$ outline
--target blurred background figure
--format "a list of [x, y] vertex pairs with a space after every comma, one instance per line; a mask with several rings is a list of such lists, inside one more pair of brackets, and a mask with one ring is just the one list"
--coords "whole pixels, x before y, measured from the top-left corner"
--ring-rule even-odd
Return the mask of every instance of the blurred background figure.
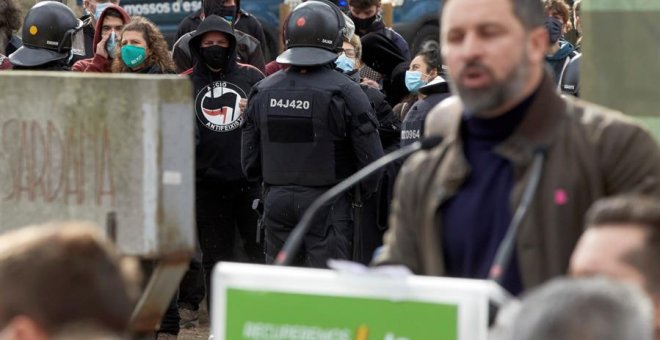
[[645, 291], [651, 299], [655, 308], [655, 323], [656, 339], [660, 339], [660, 268], [657, 264], [660, 254], [660, 201], [655, 197], [639, 195], [622, 195], [600, 200], [593, 204], [586, 215], [586, 230], [580, 239], [573, 253], [570, 264], [570, 274], [579, 277], [585, 277], [601, 275], [614, 279], [637, 285]]
[[205, 17], [214, 14], [219, 16], [230, 22], [233, 28], [238, 30], [253, 37], [259, 41], [262, 54], [266, 57], [267, 45], [267, 41], [261, 24], [258, 19], [249, 13], [241, 9], [240, 4], [240, 0], [203, 0], [201, 9], [184, 18], [179, 25], [177, 32], [176, 39], [180, 39], [183, 35], [192, 31], [196, 30]]
[[15, 34], [21, 27], [21, 22], [22, 18], [20, 9], [15, 0], [0, 0], [0, 54], [7, 56], [15, 51], [22, 46], [22, 40]]
[[549, 282], [525, 296], [508, 335], [502, 338], [509, 340], [583, 340], [587, 339], [608, 340], [634, 339], [639, 340], [653, 340], [652, 304], [640, 290], [633, 286], [604, 279], [586, 279], [578, 280], [561, 278]]
[[[579, 76], [578, 78], [579, 67], [579, 62], [571, 62], [580, 56], [573, 45], [565, 39], [565, 35], [571, 26], [570, 20], [570, 7], [562, 0], [543, 0], [546, 17], [545, 25], [549, 35], [549, 43], [550, 43], [546, 57], [546, 61], [551, 67], [553, 71], [558, 90], [571, 95], [577, 95]], [[571, 80], [569, 85], [565, 81], [565, 76], [571, 72]]]
[[48, 225], [28, 227], [0, 235], [0, 292], [0, 339], [8, 340], [75, 339], [118, 339], [126, 335], [132, 309], [137, 293], [137, 274], [129, 269], [138, 268], [122, 261], [114, 248], [98, 231], [99, 227], [78, 222], [69, 222]]

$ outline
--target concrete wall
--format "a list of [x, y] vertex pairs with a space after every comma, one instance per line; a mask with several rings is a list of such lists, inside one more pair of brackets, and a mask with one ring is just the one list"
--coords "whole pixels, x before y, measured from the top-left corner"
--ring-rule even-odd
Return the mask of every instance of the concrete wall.
[[55, 219], [81, 219], [90, 220], [104, 226], [110, 212], [116, 212], [118, 244], [123, 253], [150, 256], [193, 249], [194, 241], [194, 162], [192, 101], [189, 81], [175, 76], [148, 76], [108, 75], [97, 77], [87, 74], [60, 72], [35, 73], [12, 71], [0, 74], [0, 219], [0, 231]]

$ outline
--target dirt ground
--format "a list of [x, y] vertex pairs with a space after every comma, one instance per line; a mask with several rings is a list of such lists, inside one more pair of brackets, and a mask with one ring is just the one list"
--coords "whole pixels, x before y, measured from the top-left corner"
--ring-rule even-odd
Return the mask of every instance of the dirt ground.
[[208, 314], [206, 307], [206, 301], [200, 304], [200, 316], [199, 314], [200, 321], [199, 326], [195, 328], [190, 329], [186, 329], [182, 328], [179, 333], [178, 339], [183, 340], [204, 340], [208, 339], [210, 331], [210, 326]]

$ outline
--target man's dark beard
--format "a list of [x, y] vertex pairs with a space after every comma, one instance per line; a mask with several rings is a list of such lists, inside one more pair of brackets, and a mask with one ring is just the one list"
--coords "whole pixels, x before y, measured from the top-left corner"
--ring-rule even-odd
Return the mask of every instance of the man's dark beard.
[[[503, 81], [497, 81], [494, 72], [488, 67], [479, 61], [473, 61], [468, 63], [458, 76], [456, 80], [450, 81], [450, 86], [452, 93], [460, 97], [466, 110], [471, 113], [480, 116], [484, 113], [497, 109], [520, 93], [524, 86], [529, 74], [529, 63], [526, 49], [522, 56], [520, 65], [512, 70]], [[460, 81], [467, 70], [473, 70], [477, 68], [493, 80], [493, 83], [483, 88], [475, 89], [469, 89], [462, 86]]]

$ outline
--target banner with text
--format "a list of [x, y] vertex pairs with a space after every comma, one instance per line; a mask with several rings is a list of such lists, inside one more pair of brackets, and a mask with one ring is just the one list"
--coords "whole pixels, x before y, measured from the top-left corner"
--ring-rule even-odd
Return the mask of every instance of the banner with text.
[[488, 294], [492, 286], [482, 281], [409, 276], [392, 278], [376, 274], [359, 275], [342, 273], [327, 270], [221, 263], [215, 270], [213, 281], [212, 329], [215, 339], [276, 340], [328, 339], [337, 340], [403, 340], [426, 339], [459, 340], [466, 339], [475, 340], [486, 339]]

